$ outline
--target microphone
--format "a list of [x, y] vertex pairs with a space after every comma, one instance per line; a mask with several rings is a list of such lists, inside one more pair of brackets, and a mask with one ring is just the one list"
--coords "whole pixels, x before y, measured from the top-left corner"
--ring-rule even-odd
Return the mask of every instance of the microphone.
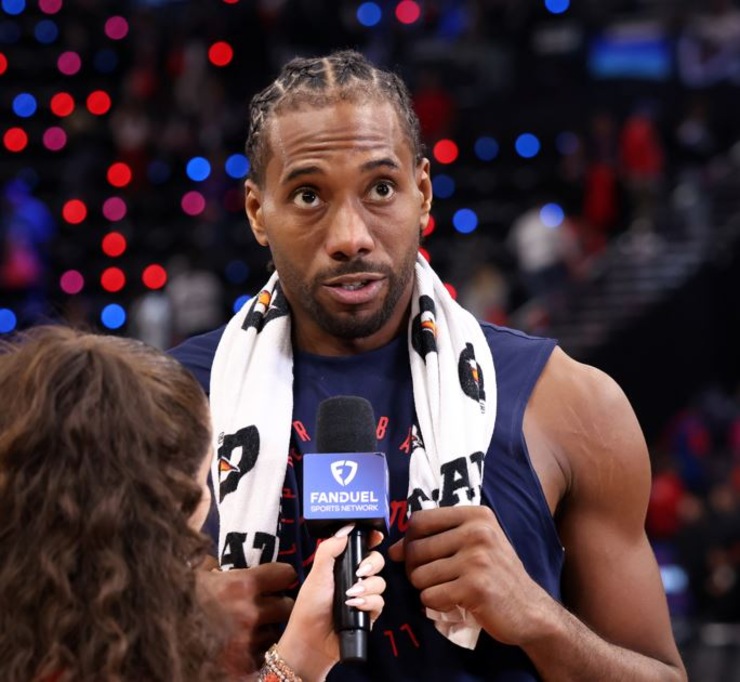
[[330, 536], [339, 528], [349, 523], [356, 523], [344, 552], [336, 561], [334, 569], [335, 589], [333, 606], [334, 626], [339, 636], [341, 662], [363, 662], [367, 660], [368, 637], [370, 629], [369, 614], [345, 604], [346, 592], [357, 580], [355, 573], [358, 566], [368, 553], [368, 538], [370, 530], [377, 529], [388, 535], [388, 472], [384, 453], [377, 452], [376, 423], [372, 406], [366, 399], [356, 396], [336, 396], [322, 401], [318, 407], [316, 429], [316, 453], [306, 453], [303, 458], [303, 516], [312, 537], [322, 538]]

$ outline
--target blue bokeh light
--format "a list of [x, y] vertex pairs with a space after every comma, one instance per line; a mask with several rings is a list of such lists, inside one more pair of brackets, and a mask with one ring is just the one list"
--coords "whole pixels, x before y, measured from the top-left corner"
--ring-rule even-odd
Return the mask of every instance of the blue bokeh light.
[[93, 65], [96, 71], [100, 73], [107, 74], [112, 73], [117, 67], [119, 62], [119, 58], [117, 54], [113, 49], [107, 48], [103, 48], [94, 54]]
[[203, 157], [195, 156], [187, 163], [186, 172], [189, 178], [194, 181], [199, 182], [208, 178], [211, 172], [211, 166], [208, 160]]
[[453, 225], [456, 231], [462, 234], [469, 234], [476, 230], [478, 226], [478, 218], [476, 213], [471, 209], [464, 208], [457, 210], [453, 216]]
[[557, 136], [555, 141], [558, 152], [564, 156], [571, 155], [578, 151], [580, 144], [579, 138], [576, 133], [569, 131], [564, 131]]
[[17, 116], [25, 118], [33, 116], [37, 110], [37, 102], [35, 97], [29, 93], [20, 93], [13, 99], [13, 110]]
[[17, 318], [14, 312], [7, 308], [0, 308], [0, 333], [9, 333], [15, 330], [17, 323]]
[[357, 8], [357, 19], [360, 24], [366, 27], [372, 27], [377, 25], [381, 21], [382, 15], [382, 11], [379, 5], [374, 2], [364, 2]]
[[523, 133], [517, 137], [515, 144], [517, 154], [524, 158], [533, 158], [539, 153], [541, 146], [539, 139], [534, 134], [528, 133]]
[[540, 219], [544, 225], [550, 228], [555, 228], [560, 226], [563, 222], [565, 215], [563, 208], [558, 203], [547, 203], [540, 209]]
[[154, 159], [149, 165], [147, 171], [147, 175], [150, 181], [154, 184], [162, 184], [168, 181], [171, 176], [171, 168], [167, 163], [158, 159]]
[[25, 0], [2, 0], [2, 8], [6, 14], [11, 15], [18, 15], [22, 13], [26, 8], [26, 4]]
[[242, 179], [247, 175], [250, 169], [250, 162], [244, 154], [237, 153], [228, 157], [225, 163], [226, 174], [235, 179]]
[[226, 279], [233, 284], [243, 284], [249, 276], [250, 272], [250, 268], [244, 261], [238, 260], [232, 260], [226, 265], [225, 272]]
[[569, 9], [570, 5], [570, 0], [545, 0], [545, 6], [548, 11], [553, 14], [561, 14], [565, 12]]
[[126, 322], [127, 316], [126, 311], [120, 304], [109, 304], [103, 308], [100, 318], [103, 326], [109, 329], [120, 329]]
[[235, 313], [239, 312], [242, 308], [252, 297], [248, 295], [241, 295], [234, 301], [233, 308], [233, 312]]
[[477, 139], [474, 146], [474, 150], [477, 157], [481, 160], [486, 161], [490, 161], [496, 158], [499, 152], [499, 144], [495, 138], [488, 136], [482, 136]]
[[455, 180], [450, 176], [446, 174], [438, 174], [432, 180], [434, 197], [445, 199], [450, 198], [454, 194], [456, 187]]
[[55, 22], [49, 19], [44, 19], [37, 23], [34, 29], [34, 36], [38, 42], [46, 45], [53, 43], [57, 38], [59, 34], [59, 30]]
[[0, 21], [0, 44], [11, 45], [19, 42], [22, 35], [21, 27], [15, 21]]

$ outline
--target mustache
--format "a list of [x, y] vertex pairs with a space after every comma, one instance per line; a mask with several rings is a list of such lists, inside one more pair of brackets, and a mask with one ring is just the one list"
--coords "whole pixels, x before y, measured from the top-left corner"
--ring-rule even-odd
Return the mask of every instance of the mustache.
[[341, 276], [361, 273], [366, 274], [376, 274], [386, 276], [391, 276], [393, 272], [392, 268], [387, 265], [373, 264], [364, 260], [355, 260], [340, 264], [335, 268], [324, 270], [317, 274], [315, 279], [320, 280], [328, 279]]

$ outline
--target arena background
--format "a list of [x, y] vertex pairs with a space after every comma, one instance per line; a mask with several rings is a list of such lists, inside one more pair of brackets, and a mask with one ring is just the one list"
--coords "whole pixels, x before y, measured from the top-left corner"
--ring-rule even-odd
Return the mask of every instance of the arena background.
[[351, 46], [400, 73], [412, 89], [434, 175], [435, 204], [424, 247], [427, 256], [461, 302], [482, 318], [558, 338], [567, 352], [610, 373], [621, 383], [637, 411], [650, 445], [655, 479], [647, 528], [661, 564], [674, 624], [693, 681], [740, 681], [740, 40], [740, 8], [730, 0], [431, 0], [421, 1], [217, 0], [110, 2], [91, 0], [0, 0], [0, 335], [55, 319], [140, 338], [162, 347], [224, 322], [266, 279], [266, 254], [252, 239], [242, 208], [242, 183], [250, 161], [243, 154], [248, 99], [271, 80], [286, 58]]

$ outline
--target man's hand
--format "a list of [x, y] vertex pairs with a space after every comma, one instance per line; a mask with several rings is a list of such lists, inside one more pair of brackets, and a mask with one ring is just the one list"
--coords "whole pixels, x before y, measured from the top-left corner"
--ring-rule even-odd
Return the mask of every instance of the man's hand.
[[256, 670], [261, 664], [266, 650], [279, 638], [280, 630], [278, 626], [286, 623], [292, 611], [294, 600], [281, 593], [295, 586], [297, 576], [293, 568], [285, 563], [270, 563], [247, 569], [235, 569], [223, 572], [217, 569], [196, 571], [198, 593], [205, 603], [215, 603], [221, 614], [225, 615], [228, 641], [224, 655], [228, 672], [239, 674]]
[[459, 606], [467, 610], [490, 635], [503, 643], [520, 644], [526, 641], [533, 621], [532, 609], [545, 606], [553, 601], [529, 576], [490, 509], [483, 506], [457, 506], [415, 512], [411, 515], [406, 536], [389, 548], [389, 556], [395, 560], [404, 560], [409, 581], [419, 590], [423, 606], [442, 612], [448, 612]]

